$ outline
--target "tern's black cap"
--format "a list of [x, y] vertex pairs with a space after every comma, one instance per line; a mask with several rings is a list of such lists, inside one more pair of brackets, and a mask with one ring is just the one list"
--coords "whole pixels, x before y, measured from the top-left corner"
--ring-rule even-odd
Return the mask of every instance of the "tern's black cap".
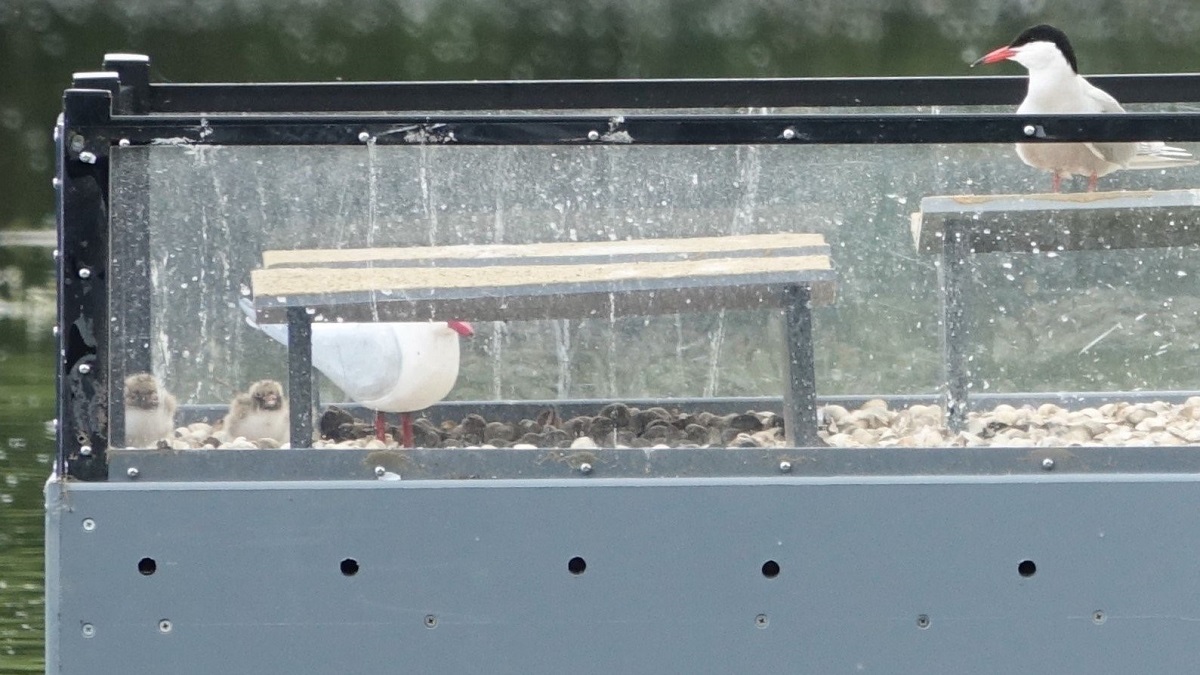
[[1020, 33], [1008, 46], [1016, 47], [1035, 42], [1049, 42], [1055, 44], [1070, 64], [1073, 70], [1078, 73], [1077, 60], [1073, 49], [1065, 33], [1055, 27], [1045, 24], [1041, 24], [1029, 28]]

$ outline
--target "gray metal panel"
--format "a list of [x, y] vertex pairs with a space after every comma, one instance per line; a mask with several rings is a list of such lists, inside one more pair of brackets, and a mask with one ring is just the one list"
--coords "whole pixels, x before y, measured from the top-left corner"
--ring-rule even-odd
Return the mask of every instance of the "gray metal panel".
[[[580, 673], [666, 672], [1091, 673], [1192, 672], [1200, 649], [1200, 493], [1197, 476], [1048, 477], [662, 480], [170, 484], [70, 484], [60, 499], [50, 486], [50, 518], [62, 555], [47, 576], [61, 579], [48, 619], [61, 661], [50, 672], [290, 673], [377, 672]], [[136, 568], [142, 557], [154, 558], [157, 571], [146, 577]], [[576, 555], [586, 559], [586, 572], [572, 575], [567, 562]], [[780, 564], [779, 576], [767, 579], [760, 569], [770, 559]], [[1026, 559], [1037, 563], [1036, 575], [1021, 577], [1017, 566]], [[361, 566], [351, 578], [338, 569], [347, 557]]]
[[[586, 481], [603, 478], [767, 477], [780, 474], [781, 462], [789, 463], [787, 472], [795, 476], [921, 476], [1043, 474], [1049, 458], [1054, 473], [1200, 473], [1200, 454], [1196, 446], [1027, 448], [986, 446], [930, 448], [889, 447], [871, 448], [737, 448], [471, 449], [453, 448], [372, 450], [368, 449], [112, 450], [109, 455], [110, 481], [163, 481], [176, 482], [337, 480], [374, 479], [380, 469], [414, 480], [464, 480], [556, 478], [574, 477]], [[587, 475], [579, 471], [584, 462], [590, 466]]]

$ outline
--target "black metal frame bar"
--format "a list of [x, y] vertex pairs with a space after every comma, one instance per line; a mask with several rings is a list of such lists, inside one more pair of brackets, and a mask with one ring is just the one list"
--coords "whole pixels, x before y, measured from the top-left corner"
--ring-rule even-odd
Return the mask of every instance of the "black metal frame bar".
[[[872, 144], [1161, 141], [1182, 142], [1200, 140], [1200, 113], [1129, 113], [1121, 115], [910, 114], [814, 115], [648, 115], [611, 117], [588, 115], [538, 116], [397, 115], [329, 116], [311, 114], [222, 117], [194, 116], [137, 118], [118, 114], [73, 128], [89, 142], [83, 150], [105, 155], [112, 144], [299, 145], [362, 145], [369, 139], [379, 145], [547, 145]], [[108, 102], [108, 92], [70, 89], [67, 93], [102, 113]]]
[[[146, 111], [165, 114], [199, 111], [212, 113], [341, 112], [400, 110], [411, 111], [649, 109], [768, 107], [855, 107], [1012, 104], [1019, 100], [1025, 88], [1024, 76], [962, 77], [687, 79], [549, 81], [302, 83], [268, 84], [146, 84]], [[1088, 79], [1126, 103], [1200, 102], [1200, 78], [1191, 74], [1097, 75]]]
[[[687, 109], [779, 107], [864, 107], [1013, 104], [1025, 85], [1021, 77], [475, 82], [274, 84], [150, 84], [148, 58], [135, 55], [109, 55], [101, 72], [79, 74], [64, 95], [64, 114], [56, 129], [59, 242], [59, 427], [58, 470], [85, 480], [105, 477], [108, 441], [121, 437], [120, 422], [110, 428], [109, 417], [121, 417], [121, 375], [137, 361], [110, 357], [109, 284], [113, 271], [108, 212], [109, 156], [113, 146], [166, 144], [259, 145], [455, 144], [466, 145], [638, 145], [979, 143], [1160, 140], [1176, 142], [1200, 141], [1200, 113], [1131, 113], [1123, 115], [907, 114], [750, 114], [743, 112], [688, 114]], [[1200, 101], [1200, 74], [1093, 76], [1092, 81], [1128, 103]], [[144, 268], [135, 261], [148, 255], [148, 241], [126, 238], [118, 255], [135, 259], [126, 295], [149, 288]], [[150, 334], [148, 326], [126, 326], [119, 340]], [[802, 311], [789, 322], [789, 336], [805, 332]], [[495, 111], [557, 111], [553, 114], [468, 114]], [[304, 373], [295, 373], [293, 384], [304, 384]], [[617, 116], [594, 114], [609, 109], [623, 113]], [[804, 380], [804, 373], [791, 373], [789, 381]], [[652, 109], [671, 113], [629, 113]]]

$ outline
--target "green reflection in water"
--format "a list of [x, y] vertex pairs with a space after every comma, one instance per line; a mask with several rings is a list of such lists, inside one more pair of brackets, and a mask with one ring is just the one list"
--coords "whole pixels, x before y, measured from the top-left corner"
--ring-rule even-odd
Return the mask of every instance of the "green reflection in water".
[[25, 319], [0, 318], [0, 659], [5, 673], [42, 672], [44, 608], [43, 571], [43, 507], [42, 488], [50, 470], [54, 443], [45, 425], [54, 415], [53, 344], [45, 327]]

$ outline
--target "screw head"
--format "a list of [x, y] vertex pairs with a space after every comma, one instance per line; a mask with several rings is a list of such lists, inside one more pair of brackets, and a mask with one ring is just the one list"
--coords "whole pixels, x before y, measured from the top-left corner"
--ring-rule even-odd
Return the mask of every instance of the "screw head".
[[130, 143], [129, 139], [125, 138], [121, 138], [118, 142], [118, 146], [121, 147], [129, 147]]
[[81, 374], [88, 374], [91, 372], [92, 368], [90, 364], [85, 363], [79, 365], [78, 369]]
[[1096, 610], [1092, 616], [1094, 623], [1098, 625], [1103, 624], [1106, 620], [1106, 613], [1102, 610]]
[[83, 530], [87, 532], [91, 532], [95, 530], [96, 526], [95, 521], [90, 518], [85, 518], [82, 522], [82, 526]]
[[81, 135], [75, 134], [70, 138], [70, 149], [75, 152], [80, 152], [85, 147], [86, 141]]
[[786, 140], [793, 140], [796, 136], [796, 132], [794, 128], [790, 127], [784, 129], [782, 133], [782, 137]]
[[385, 475], [386, 471], [385, 467], [381, 466], [375, 466], [374, 469], [374, 475], [377, 477], [381, 477]]
[[128, 477], [132, 479], [138, 477], [140, 472], [136, 467], [129, 467], [126, 472]]
[[89, 445], [82, 445], [79, 449], [79, 454], [84, 457], [91, 456], [93, 452], [93, 448]]
[[423, 622], [426, 627], [431, 629], [437, 627], [438, 620], [435, 615], [430, 614], [424, 617]]
[[755, 617], [755, 623], [756, 627], [760, 628], [766, 628], [769, 623], [769, 618], [764, 614], [760, 614]]
[[787, 473], [792, 470], [792, 462], [785, 460], [779, 463], [779, 468], [780, 472]]
[[61, 187], [61, 180], [57, 177], [53, 177], [51, 183], [52, 183], [52, 187], [57, 190], [57, 189]]
[[361, 131], [357, 137], [359, 141], [364, 143], [368, 142], [371, 138], [370, 132], [365, 131]]
[[91, 277], [92, 273], [90, 268], [84, 267], [79, 269], [77, 274], [79, 278], [83, 279], [87, 279]]
[[597, 130], [592, 130], [588, 132], [587, 137], [589, 141], [596, 141], [600, 139], [600, 134]]
[[1036, 128], [1032, 125], [1025, 125], [1023, 128], [1023, 133], [1027, 136], [1033, 137], [1036, 133]]
[[90, 638], [94, 637], [95, 633], [95, 628], [92, 624], [88, 623], [84, 623], [81, 627], [81, 631], [84, 638]]
[[593, 466], [589, 463], [585, 462], [580, 464], [579, 469], [580, 473], [585, 474], [590, 474], [593, 470]]
[[1044, 470], [1049, 471], [1053, 469], [1055, 465], [1054, 459], [1048, 457], [1043, 459], [1041, 465]]
[[917, 626], [921, 629], [927, 629], [930, 625], [930, 620], [929, 616], [925, 614], [922, 614], [917, 617]]
[[158, 622], [158, 627], [161, 633], [168, 633], [172, 631], [173, 626], [171, 621], [167, 619], [163, 619]]
[[84, 163], [91, 164], [96, 164], [97, 158], [95, 154], [89, 151], [84, 151], [79, 153], [79, 160]]

